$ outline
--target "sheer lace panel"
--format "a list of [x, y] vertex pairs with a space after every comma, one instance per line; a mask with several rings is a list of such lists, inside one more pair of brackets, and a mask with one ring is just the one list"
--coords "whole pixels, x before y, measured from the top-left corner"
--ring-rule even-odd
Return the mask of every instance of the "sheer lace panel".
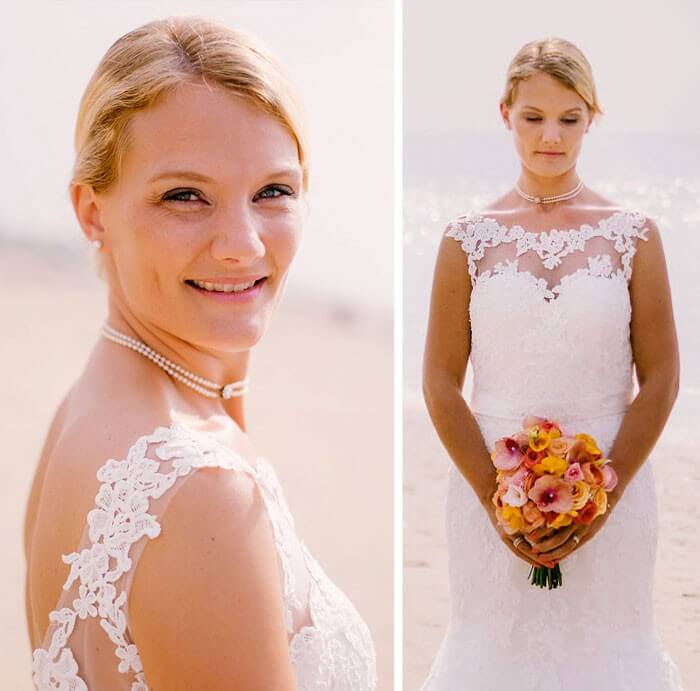
[[141, 661], [128, 627], [128, 595], [138, 561], [149, 540], [161, 534], [160, 519], [188, 476], [200, 468], [221, 468], [250, 475], [261, 493], [273, 531], [283, 589], [285, 620], [290, 646], [290, 654], [300, 691], [328, 688], [373, 690], [376, 680], [375, 655], [368, 629], [350, 602], [328, 579], [296, 534], [294, 522], [274, 471], [264, 458], [257, 458], [254, 465], [206, 434], [175, 423], [136, 440], [124, 460], [108, 460], [96, 474], [101, 483], [78, 550], [62, 558], [71, 568], [41, 647], [33, 652], [33, 681], [37, 689], [149, 691]]
[[636, 250], [635, 238], [647, 239], [646, 216], [634, 211], [619, 211], [601, 218], [596, 224], [584, 224], [575, 229], [534, 232], [525, 230], [521, 225], [501, 225], [493, 218], [477, 214], [467, 214], [456, 219], [447, 226], [446, 235], [459, 240], [468, 256], [468, 264], [472, 287], [493, 276], [517, 274], [526, 278], [547, 302], [556, 299], [568, 283], [583, 277], [600, 277], [629, 282], [632, 271], [632, 260]]

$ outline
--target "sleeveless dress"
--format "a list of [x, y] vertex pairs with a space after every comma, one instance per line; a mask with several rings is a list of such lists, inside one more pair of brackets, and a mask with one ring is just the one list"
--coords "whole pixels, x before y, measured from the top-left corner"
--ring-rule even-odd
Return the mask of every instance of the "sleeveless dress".
[[[449, 471], [446, 512], [451, 617], [447, 630], [422, 691], [500, 691], [511, 688], [532, 691], [682, 691], [678, 669], [664, 650], [656, 634], [653, 615], [653, 586], [657, 533], [656, 494], [651, 464], [647, 459], [635, 475], [600, 533], [561, 562], [563, 585], [553, 591], [532, 586], [527, 578], [531, 567], [511, 553], [497, 535], [475, 493], [452, 463]], [[517, 432], [527, 414], [556, 419], [571, 433], [585, 432], [594, 436], [605, 456], [609, 453], [624, 415], [633, 398], [629, 283], [637, 241], [648, 240], [645, 215], [627, 209], [605, 215], [597, 223], [573, 229], [530, 232], [475, 213], [460, 217], [448, 225], [446, 235], [462, 243], [473, 290], [468, 308], [471, 326], [473, 386], [469, 402], [489, 452], [498, 438]]]
[[33, 651], [33, 681], [36, 689], [75, 691], [148, 691], [148, 682], [129, 630], [128, 600], [130, 587], [138, 560], [148, 541], [157, 537], [162, 529], [159, 522], [175, 494], [199, 468], [214, 467], [249, 475], [255, 480], [272, 527], [280, 570], [290, 657], [299, 691], [371, 691], [376, 685], [375, 651], [368, 628], [346, 596], [330, 581], [296, 533], [294, 523], [272, 467], [260, 456], [253, 465], [209, 435], [176, 422], [137, 439], [123, 460], [109, 460], [96, 472], [101, 484], [95, 499], [95, 508], [88, 513], [87, 524], [77, 552], [61, 557], [71, 568], [55, 610], [50, 615], [50, 623], [41, 648]]

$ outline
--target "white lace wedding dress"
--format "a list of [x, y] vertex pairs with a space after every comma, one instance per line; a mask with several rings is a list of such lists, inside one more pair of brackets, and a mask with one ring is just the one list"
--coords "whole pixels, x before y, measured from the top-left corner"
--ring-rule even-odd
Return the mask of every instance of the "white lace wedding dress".
[[[636, 474], [603, 529], [588, 543], [561, 562], [563, 586], [552, 590], [533, 587], [528, 580], [530, 566], [513, 555], [501, 542], [470, 486], [454, 466], [450, 469], [446, 510], [451, 608], [449, 625], [423, 691], [592, 691], [682, 691], [679, 672], [655, 634], [652, 595], [657, 534], [657, 508], [652, 466], [647, 460]], [[631, 210], [604, 214], [596, 223], [565, 231], [528, 232], [519, 226], [502, 226], [492, 218], [473, 214], [457, 218], [447, 229], [467, 254], [472, 293], [469, 306], [473, 389], [468, 402], [490, 451], [497, 439], [520, 430], [523, 418], [530, 414], [558, 419], [568, 431], [591, 433], [607, 455], [633, 394], [629, 283], [637, 240], [647, 240], [644, 216]]]
[[159, 519], [182, 484], [200, 468], [215, 467], [251, 475], [260, 491], [274, 532], [283, 591], [290, 655], [299, 691], [371, 691], [376, 685], [375, 651], [368, 629], [346, 596], [329, 580], [295, 532], [294, 524], [273, 469], [262, 457], [251, 464], [210, 436], [175, 422], [135, 441], [124, 460], [107, 460], [96, 475], [101, 483], [78, 550], [62, 559], [71, 569], [55, 610], [50, 614], [50, 623], [41, 648], [33, 652], [33, 683], [38, 690], [93, 691], [146, 691], [149, 687], [136, 646], [129, 634], [128, 593], [139, 558], [150, 539], [157, 538], [161, 530]]

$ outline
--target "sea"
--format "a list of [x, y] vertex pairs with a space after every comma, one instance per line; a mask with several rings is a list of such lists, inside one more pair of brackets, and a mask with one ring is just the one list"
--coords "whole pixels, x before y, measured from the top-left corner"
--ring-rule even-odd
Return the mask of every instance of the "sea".
[[[655, 219], [660, 229], [668, 270], [681, 359], [681, 383], [679, 395], [664, 432], [664, 441], [687, 445], [691, 426], [700, 420], [700, 300], [698, 262], [700, 254], [700, 134], [658, 133], [617, 134], [596, 132], [588, 135], [578, 166], [578, 172], [587, 185], [623, 206], [638, 209]], [[470, 132], [461, 134], [426, 134], [406, 136], [404, 147], [403, 311], [404, 405], [413, 408], [422, 405], [420, 377], [434, 263], [441, 236], [447, 222], [461, 213], [480, 208], [511, 188], [518, 175], [518, 164], [509, 135], [493, 132]], [[465, 391], [469, 391], [473, 380], [468, 366]]]

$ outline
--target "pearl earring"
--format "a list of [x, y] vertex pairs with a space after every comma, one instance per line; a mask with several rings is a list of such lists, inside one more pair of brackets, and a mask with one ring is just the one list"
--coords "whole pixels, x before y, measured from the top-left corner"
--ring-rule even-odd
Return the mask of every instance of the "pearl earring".
[[92, 245], [98, 250], [99, 250], [103, 247], [103, 243], [101, 240], [97, 239], [93, 239], [92, 241]]

